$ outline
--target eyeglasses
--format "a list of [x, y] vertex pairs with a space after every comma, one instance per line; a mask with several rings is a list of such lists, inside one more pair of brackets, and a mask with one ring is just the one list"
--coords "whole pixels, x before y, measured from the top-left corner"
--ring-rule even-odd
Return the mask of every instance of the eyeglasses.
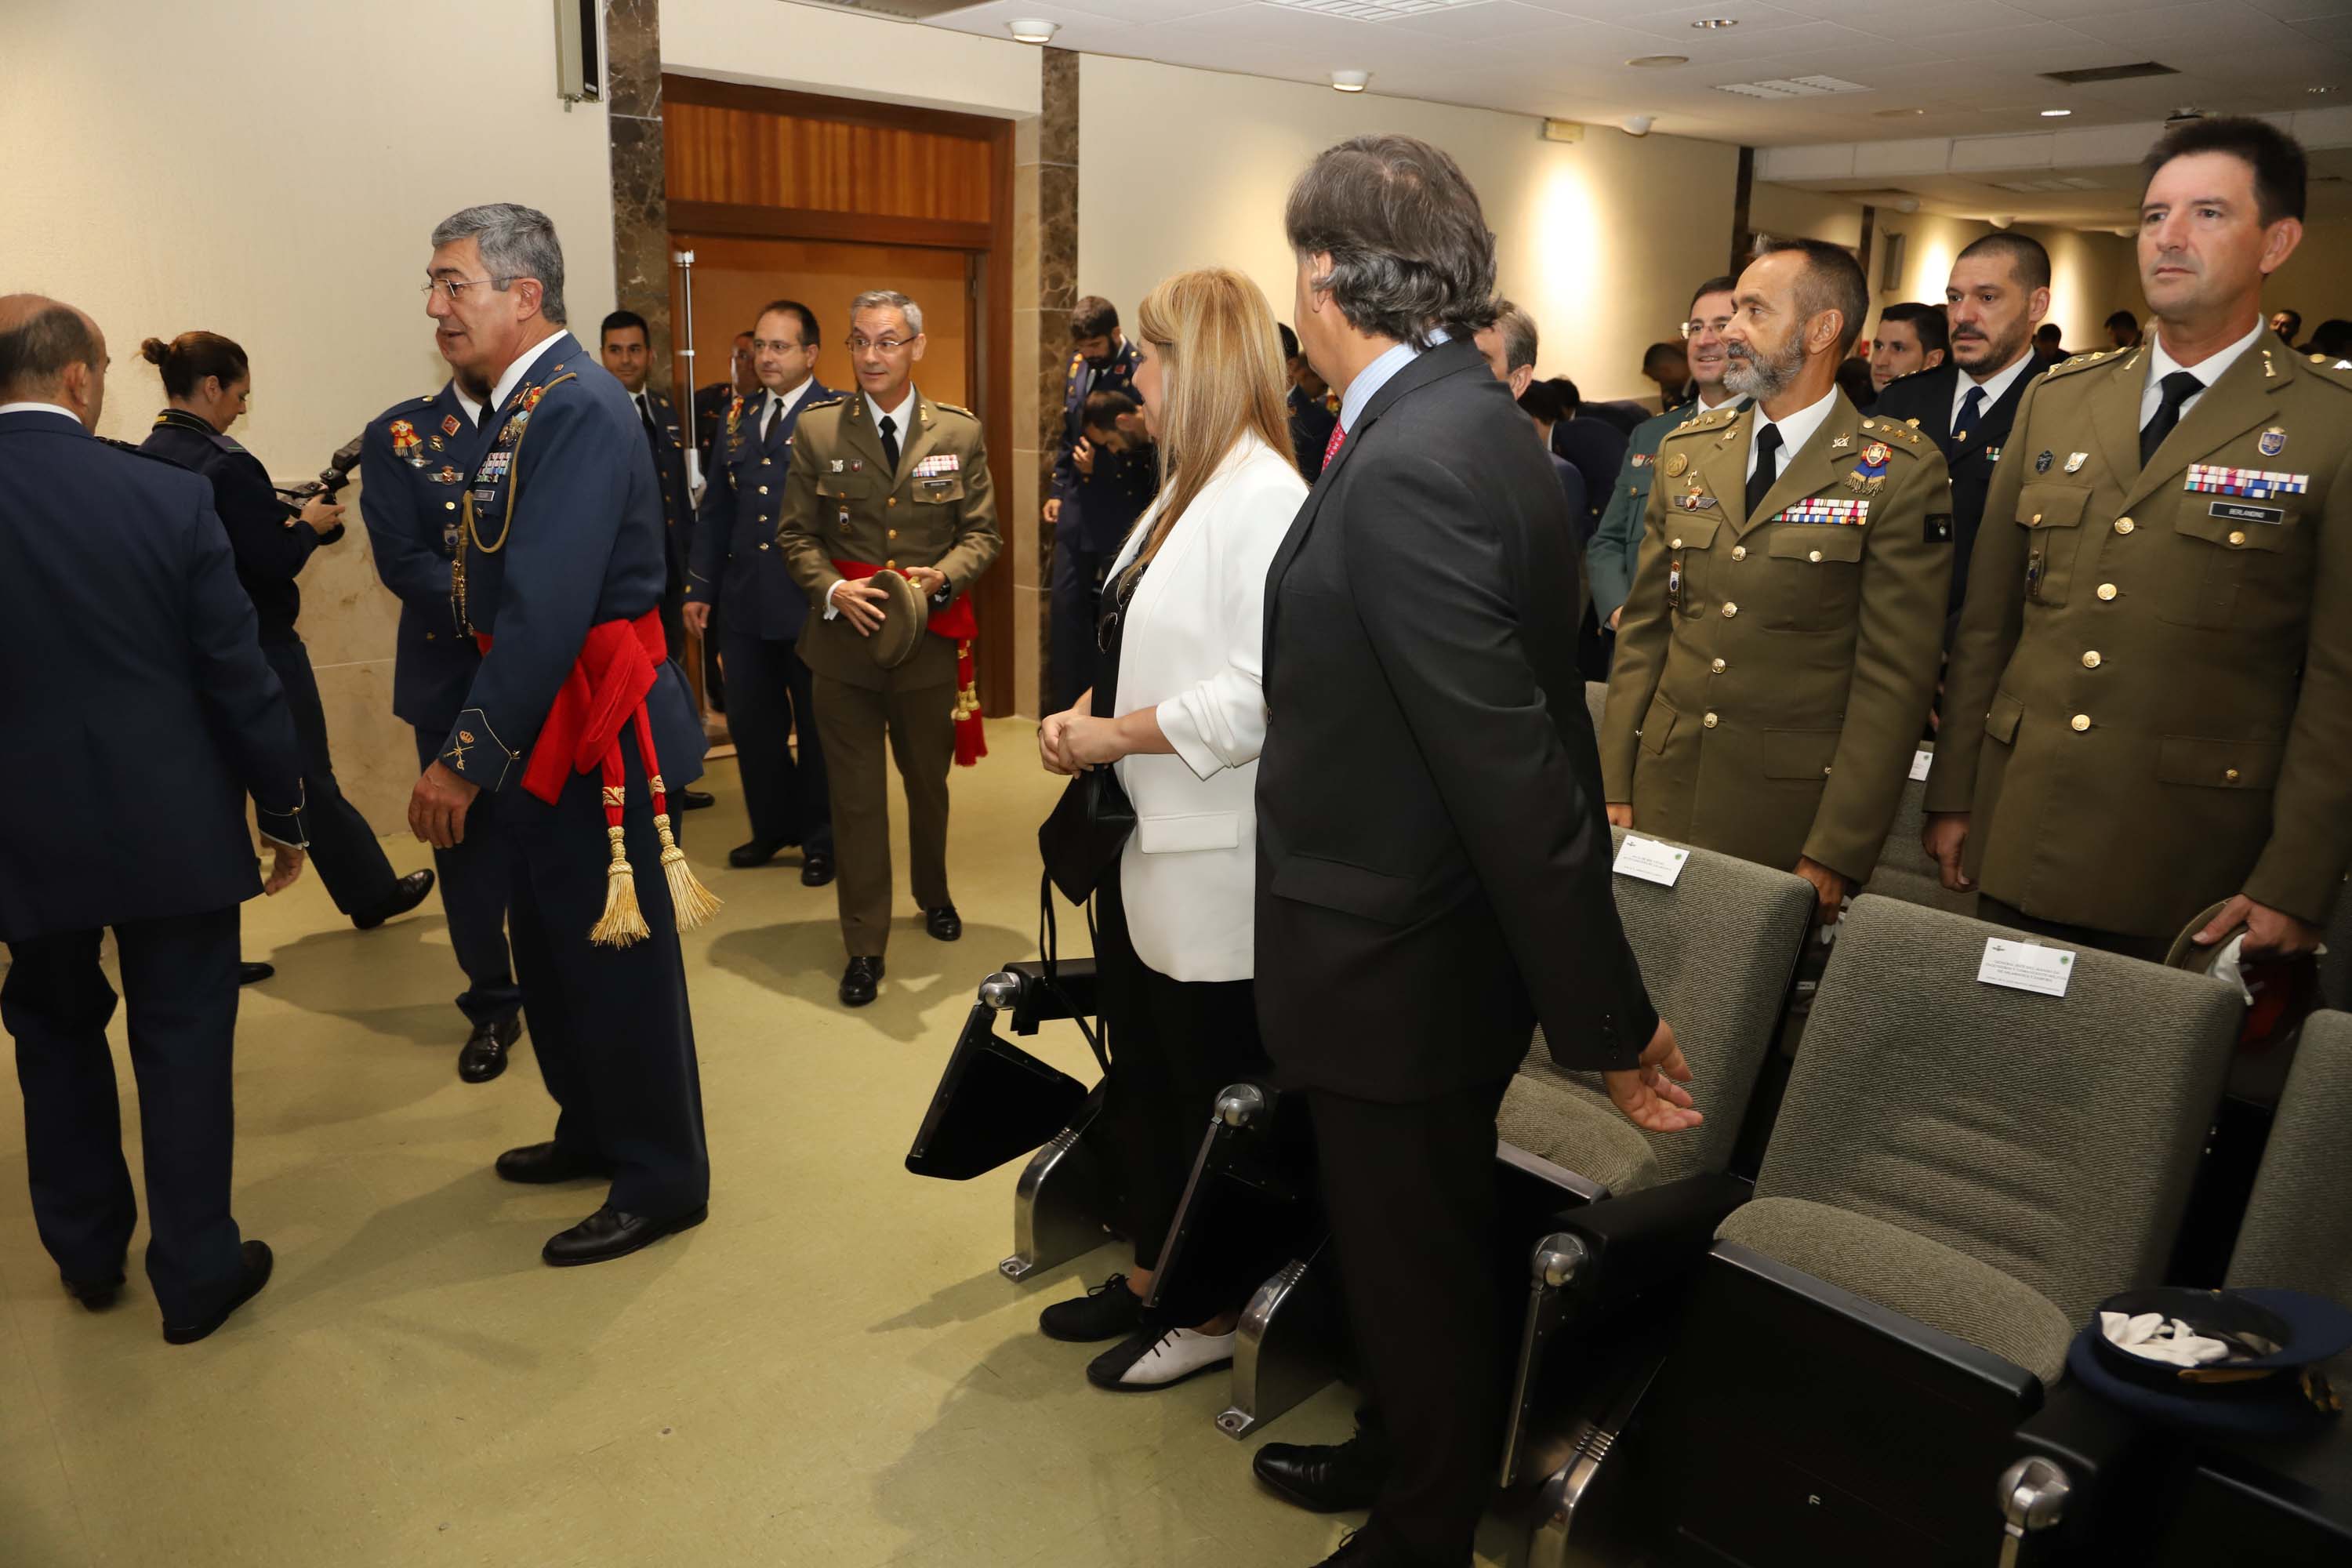
[[1696, 319], [1685, 321], [1680, 328], [1681, 337], [1686, 341], [1696, 337], [1706, 331], [1711, 331], [1720, 337], [1732, 320], [1729, 316], [1710, 319]]
[[502, 289], [519, 279], [520, 275], [508, 277], [475, 279], [429, 278], [420, 288], [420, 291], [427, 295], [438, 291], [453, 303], [458, 302], [464, 289], [489, 285]]
[[902, 339], [887, 336], [878, 339], [870, 340], [861, 335], [854, 335], [846, 340], [845, 346], [853, 354], [865, 353], [869, 349], [877, 350], [886, 355], [894, 355], [909, 346], [914, 340], [912, 337]]

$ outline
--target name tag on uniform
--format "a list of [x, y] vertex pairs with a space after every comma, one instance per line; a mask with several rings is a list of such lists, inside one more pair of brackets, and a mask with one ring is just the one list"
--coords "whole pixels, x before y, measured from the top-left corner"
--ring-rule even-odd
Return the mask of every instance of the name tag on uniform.
[[2191, 464], [2188, 468], [2183, 489], [2188, 491], [2265, 499], [2275, 494], [2300, 494], [2308, 491], [2309, 475], [2237, 468], [2215, 465]]
[[1775, 521], [1790, 523], [1859, 526], [1866, 524], [1869, 501], [1865, 499], [1822, 497], [1795, 502], [1779, 514]]
[[1638, 837], [1629, 833], [1623, 839], [1612, 867], [1614, 872], [1668, 887], [1673, 887], [1688, 858], [1688, 850], [1653, 840]]
[[922, 459], [915, 466], [914, 476], [919, 479], [954, 474], [960, 471], [960, 456], [954, 453], [936, 453]]
[[1995, 938], [1987, 940], [1978, 978], [1979, 982], [2061, 998], [2067, 993], [2074, 953], [2069, 951]]
[[2238, 502], [2214, 501], [2209, 508], [2209, 514], [2214, 518], [2241, 522], [2283, 525], [2285, 515], [2283, 508], [2251, 505]]

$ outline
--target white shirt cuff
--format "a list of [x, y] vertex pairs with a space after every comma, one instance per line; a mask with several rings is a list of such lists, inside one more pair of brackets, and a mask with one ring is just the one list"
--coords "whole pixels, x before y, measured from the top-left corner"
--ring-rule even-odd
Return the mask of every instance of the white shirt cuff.
[[834, 602], [834, 595], [848, 580], [845, 578], [837, 581], [828, 588], [824, 603], [824, 619], [829, 621], [836, 618], [839, 613]]

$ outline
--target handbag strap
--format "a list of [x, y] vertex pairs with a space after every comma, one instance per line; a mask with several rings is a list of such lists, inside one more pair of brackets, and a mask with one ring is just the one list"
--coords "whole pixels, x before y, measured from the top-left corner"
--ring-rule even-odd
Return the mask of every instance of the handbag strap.
[[[1060, 985], [1058, 969], [1058, 927], [1054, 904], [1050, 872], [1041, 874], [1040, 907], [1041, 912], [1040, 946], [1043, 980], [1048, 994], [1060, 1003], [1078, 1027], [1088, 1047], [1106, 1076], [1111, 1070], [1108, 1057], [1100, 1037], [1100, 1015], [1093, 1027]], [[1089, 933], [1094, 934], [1095, 927], [1091, 899], [1087, 907]]]

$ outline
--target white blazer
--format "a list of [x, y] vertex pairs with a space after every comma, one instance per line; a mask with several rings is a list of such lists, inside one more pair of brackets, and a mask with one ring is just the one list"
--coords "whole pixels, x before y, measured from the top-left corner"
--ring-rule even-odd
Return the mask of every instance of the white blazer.
[[[1121, 892], [1133, 947], [1143, 963], [1180, 982], [1248, 980], [1253, 974], [1256, 762], [1266, 732], [1262, 660], [1264, 593], [1271, 562], [1308, 490], [1291, 461], [1254, 436], [1244, 436], [1171, 530], [1125, 612], [1115, 714], [1152, 707], [1176, 755], [1130, 755], [1114, 764], [1139, 821], [1121, 854]], [[1106, 580], [1112, 581], [1132, 561], [1156, 523], [1156, 504], [1134, 527]]]

